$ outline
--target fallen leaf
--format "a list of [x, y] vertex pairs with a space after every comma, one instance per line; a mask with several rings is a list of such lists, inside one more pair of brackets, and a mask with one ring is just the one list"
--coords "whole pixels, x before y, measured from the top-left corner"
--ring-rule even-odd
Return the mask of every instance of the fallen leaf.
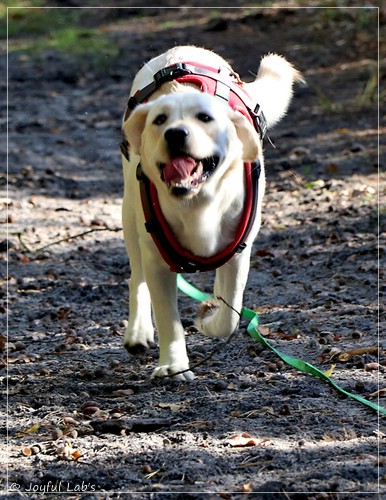
[[291, 334], [287, 334], [282, 332], [274, 332], [272, 335], [276, 336], [283, 340], [293, 340], [301, 337], [300, 336], [298, 333]]
[[71, 455], [74, 460], [75, 461], [81, 457], [82, 456], [80, 452], [78, 451], [80, 450], [75, 450], [75, 451], [71, 453]]
[[338, 165], [334, 163], [331, 163], [326, 166], [326, 172], [330, 173], [331, 174], [335, 174], [339, 172], [339, 167]]
[[233, 447], [259, 446], [260, 446], [268, 443], [272, 441], [268, 438], [255, 438], [248, 433], [244, 432], [239, 434], [234, 435], [225, 440], [225, 443]]
[[144, 475], [145, 480], [146, 479], [149, 479], [156, 475], [156, 474], [160, 473], [162, 469], [158, 469], [154, 471], [152, 471]]
[[332, 364], [330, 368], [329, 370], [328, 368], [328, 370], [324, 372], [324, 375], [328, 376], [326, 377], [331, 377], [336, 366], [335, 364]]
[[261, 248], [256, 250], [255, 255], [261, 257], [273, 256], [273, 254], [270, 250], [263, 248]]
[[72, 311], [72, 308], [70, 307], [66, 307], [68, 308], [62, 308], [56, 313], [57, 319], [62, 320], [67, 318]]
[[367, 371], [374, 371], [379, 369], [380, 365], [376, 362], [368, 362], [364, 367], [366, 372]]
[[7, 343], [7, 339], [5, 335], [1, 334], [0, 335], [0, 350], [4, 350], [6, 347]]
[[246, 483], [242, 485], [241, 486], [240, 491], [243, 493], [249, 493], [253, 491], [253, 487], [252, 483]]
[[338, 355], [338, 360], [342, 362], [346, 362], [352, 357], [357, 355], [370, 354], [376, 355], [380, 352], [378, 347], [363, 347], [365, 348], [360, 348], [347, 351], [342, 353]]
[[271, 331], [268, 327], [264, 326], [258, 326], [258, 330], [261, 335], [264, 336], [269, 337], [271, 335]]
[[114, 392], [110, 395], [113, 397], [125, 397], [130, 396], [134, 394], [134, 390], [129, 388], [127, 389], [120, 389], [113, 391]]
[[174, 412], [178, 412], [182, 410], [187, 408], [188, 407], [184, 404], [182, 404], [162, 403], [162, 402], [158, 404], [158, 407], [162, 408], [166, 408], [169, 409]]
[[20, 435], [36, 433], [40, 428], [40, 424], [34, 424], [34, 425], [26, 430], [22, 431], [21, 430], [18, 434]]
[[265, 326], [259, 326], [258, 329], [259, 332], [262, 336], [270, 338], [275, 337], [284, 340], [293, 340], [299, 338], [300, 338], [299, 331], [300, 330], [296, 329], [296, 332], [292, 334], [288, 334], [280, 331], [272, 331], [269, 327]]
[[384, 388], [369, 394], [369, 399], [376, 398], [386, 397], [386, 388]]

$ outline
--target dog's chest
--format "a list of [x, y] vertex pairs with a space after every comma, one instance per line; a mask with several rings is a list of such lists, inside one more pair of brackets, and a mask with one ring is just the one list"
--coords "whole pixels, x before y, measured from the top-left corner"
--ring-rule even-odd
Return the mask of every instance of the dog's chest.
[[199, 209], [176, 212], [172, 210], [170, 214], [165, 214], [167, 218], [171, 228], [180, 244], [194, 254], [203, 257], [210, 257], [221, 251], [229, 245], [232, 241], [241, 215], [242, 209], [241, 203], [235, 203], [230, 206], [211, 204], [205, 207]]

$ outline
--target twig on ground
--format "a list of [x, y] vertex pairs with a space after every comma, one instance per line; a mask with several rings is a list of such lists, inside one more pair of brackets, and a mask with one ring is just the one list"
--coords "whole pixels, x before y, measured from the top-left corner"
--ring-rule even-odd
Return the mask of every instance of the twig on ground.
[[104, 228], [93, 228], [83, 232], [74, 235], [70, 235], [40, 247], [33, 249], [29, 248], [22, 238], [22, 233], [18, 232], [16, 234], [22, 247], [29, 253], [38, 253], [43, 251], [55, 245], [85, 236], [91, 233], [103, 231], [107, 231], [118, 232], [122, 230], [121, 226], [116, 228], [102, 227]]

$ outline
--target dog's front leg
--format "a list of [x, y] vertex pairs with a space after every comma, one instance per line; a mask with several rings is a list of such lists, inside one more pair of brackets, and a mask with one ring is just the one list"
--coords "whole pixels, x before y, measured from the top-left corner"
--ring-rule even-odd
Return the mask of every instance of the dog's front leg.
[[182, 380], [191, 380], [195, 377], [189, 369], [189, 360], [187, 355], [184, 330], [180, 320], [177, 301], [177, 295], [176, 274], [170, 271], [164, 262], [150, 250], [147, 248], [143, 250], [143, 261], [146, 281], [149, 288], [158, 334], [160, 354], [158, 367], [153, 371], [152, 378], [173, 375], [175, 379]]
[[154, 342], [154, 330], [152, 320], [150, 294], [144, 276], [141, 252], [138, 238], [134, 205], [131, 201], [134, 196], [126, 192], [123, 202], [122, 219], [126, 248], [130, 259], [131, 275], [129, 286], [130, 291], [129, 296], [129, 309], [130, 311], [128, 323], [124, 336], [124, 345], [129, 352], [135, 353], [140, 352], [147, 348], [149, 343]]
[[251, 249], [249, 245], [241, 253], [235, 255], [231, 260], [216, 271], [214, 290], [215, 302], [204, 304], [201, 311], [201, 315], [197, 321], [197, 327], [205, 334], [211, 336], [227, 336], [234, 332], [238, 326], [239, 322], [243, 299], [243, 295], [248, 276]]

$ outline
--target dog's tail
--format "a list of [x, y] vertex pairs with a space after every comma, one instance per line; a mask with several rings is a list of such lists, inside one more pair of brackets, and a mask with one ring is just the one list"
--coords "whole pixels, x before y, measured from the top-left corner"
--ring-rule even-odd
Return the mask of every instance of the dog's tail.
[[305, 83], [305, 81], [300, 73], [282, 56], [275, 54], [268, 54], [262, 58], [258, 73], [255, 81], [245, 85], [246, 90], [261, 107], [264, 113], [269, 128], [275, 125], [286, 113], [292, 97], [293, 91], [293, 86], [295, 82]]

